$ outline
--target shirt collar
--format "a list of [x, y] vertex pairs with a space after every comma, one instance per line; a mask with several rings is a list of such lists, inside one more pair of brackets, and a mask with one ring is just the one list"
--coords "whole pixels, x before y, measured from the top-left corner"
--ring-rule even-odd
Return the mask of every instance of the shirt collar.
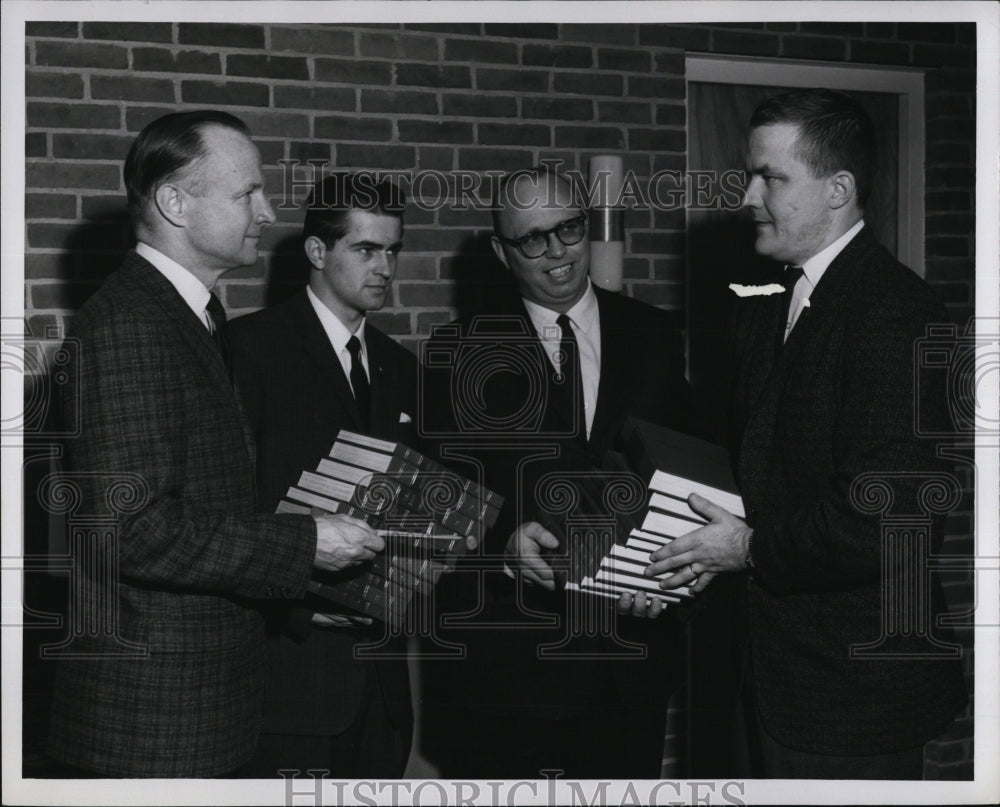
[[840, 237], [816, 255], [806, 261], [802, 266], [804, 274], [814, 289], [828, 267], [854, 237], [864, 227], [864, 220], [862, 219]]
[[210, 293], [203, 283], [188, 270], [158, 250], [141, 241], [136, 244], [135, 252], [154, 266], [171, 284], [197, 317], [209, 327], [205, 314], [206, 307], [210, 298]]
[[306, 290], [307, 296], [314, 309], [327, 336], [338, 356], [344, 351], [351, 336], [357, 336], [361, 344], [362, 355], [366, 355], [366, 350], [364, 334], [366, 320], [363, 316], [360, 324], [355, 332], [351, 333], [339, 319], [318, 297], [307, 285]]
[[[565, 313], [578, 330], [588, 332], [599, 312], [598, 302], [591, 283], [588, 278], [586, 290], [580, 300], [570, 309]], [[560, 313], [523, 298], [523, 302], [530, 318], [536, 330], [544, 339], [548, 338], [561, 339], [561, 332], [555, 323]]]

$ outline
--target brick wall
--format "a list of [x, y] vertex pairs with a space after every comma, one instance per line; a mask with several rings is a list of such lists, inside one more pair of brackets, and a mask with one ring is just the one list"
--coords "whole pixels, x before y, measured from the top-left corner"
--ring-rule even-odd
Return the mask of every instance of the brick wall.
[[[169, 23], [29, 22], [26, 29], [26, 196], [25, 307], [32, 334], [61, 329], [131, 244], [120, 167], [131, 139], [150, 119], [179, 107], [223, 106], [248, 121], [264, 156], [267, 186], [280, 220], [263, 242], [264, 258], [254, 267], [231, 272], [222, 282], [222, 300], [233, 315], [269, 304], [303, 279], [297, 236], [310, 160], [320, 165], [404, 171], [416, 176], [509, 170], [550, 158], [581, 169], [593, 153], [620, 152], [639, 179], [661, 170], [686, 168], [685, 51], [926, 68], [926, 273], [957, 322], [964, 323], [973, 312], [975, 26], [970, 24], [872, 23], [784, 23], [716, 25], [444, 24], [321, 26]], [[498, 276], [488, 245], [489, 215], [484, 209], [411, 208], [407, 215], [406, 245], [390, 305], [371, 319], [406, 344], [481, 299]], [[625, 291], [654, 304], [680, 311], [684, 300], [685, 213], [679, 210], [629, 213]], [[928, 775], [960, 778], [971, 773], [971, 733], [968, 718], [951, 740], [931, 752]], [[958, 601], [970, 601], [965, 578], [953, 581]], [[429, 179], [420, 188], [429, 200], [441, 195]], [[957, 533], [968, 529], [968, 514], [956, 516]]]

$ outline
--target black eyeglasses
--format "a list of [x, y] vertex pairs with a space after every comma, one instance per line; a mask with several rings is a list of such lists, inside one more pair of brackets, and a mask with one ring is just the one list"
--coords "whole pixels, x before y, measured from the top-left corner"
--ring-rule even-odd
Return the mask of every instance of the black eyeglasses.
[[548, 251], [549, 236], [553, 233], [564, 246], [573, 246], [580, 242], [585, 236], [587, 229], [587, 218], [583, 215], [561, 222], [554, 227], [543, 231], [533, 231], [519, 238], [513, 239], [497, 234], [497, 238], [501, 241], [516, 247], [526, 259], [535, 259], [540, 257]]

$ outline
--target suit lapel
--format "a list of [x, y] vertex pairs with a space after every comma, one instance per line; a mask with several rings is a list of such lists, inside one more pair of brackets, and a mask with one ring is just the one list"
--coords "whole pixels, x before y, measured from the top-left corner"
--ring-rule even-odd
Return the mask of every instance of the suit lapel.
[[365, 338], [369, 367], [371, 391], [369, 419], [370, 431], [374, 436], [389, 437], [395, 434], [398, 428], [398, 420], [401, 410], [397, 384], [398, 380], [392, 378], [388, 355], [380, 334], [368, 324], [365, 330]]
[[319, 376], [325, 379], [332, 386], [333, 396], [332, 401], [318, 402], [321, 406], [330, 406], [334, 408], [337, 416], [337, 422], [352, 430], [359, 431], [362, 427], [359, 412], [348, 379], [332, 345], [306, 293], [303, 291], [290, 300], [289, 312], [295, 320], [302, 340], [302, 350], [309, 358]]
[[613, 423], [617, 412], [623, 411], [620, 401], [636, 377], [633, 365], [633, 358], [636, 354], [635, 346], [631, 344], [628, 333], [613, 310], [613, 301], [607, 293], [594, 286], [598, 302], [601, 349], [600, 374], [596, 407], [589, 440], [591, 445], [599, 444]]

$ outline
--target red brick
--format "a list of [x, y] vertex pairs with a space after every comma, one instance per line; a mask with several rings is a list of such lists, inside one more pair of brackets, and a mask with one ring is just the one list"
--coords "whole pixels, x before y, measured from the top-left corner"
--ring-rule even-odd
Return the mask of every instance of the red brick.
[[121, 135], [76, 133], [72, 134], [56, 133], [52, 135], [52, 156], [59, 158], [109, 160], [115, 160], [123, 162], [133, 141], [133, 137]]
[[78, 282], [44, 283], [30, 284], [31, 307], [36, 310], [57, 309], [64, 309], [77, 310], [99, 287], [99, 283], [84, 283]]
[[478, 128], [478, 142], [484, 146], [499, 145], [522, 145], [527, 146], [534, 145], [547, 146], [551, 145], [552, 136], [551, 127], [544, 125], [479, 123]]
[[467, 117], [496, 117], [513, 118], [517, 117], [517, 108], [514, 98], [507, 96], [477, 94], [445, 94], [442, 98], [443, 114]]
[[417, 166], [422, 170], [431, 170], [448, 171], [453, 169], [454, 163], [455, 153], [453, 149], [446, 147], [438, 147], [421, 145], [418, 150]]
[[966, 190], [947, 190], [927, 193], [925, 199], [926, 206], [928, 214], [938, 211], [967, 211], [971, 209], [971, 200], [972, 194]]
[[35, 64], [42, 66], [79, 67], [93, 67], [123, 69], [128, 68], [128, 55], [126, 49], [117, 45], [102, 43], [64, 42], [38, 42], [35, 47], [36, 51]]
[[256, 139], [255, 141], [261, 156], [262, 162], [265, 167], [271, 165], [277, 165], [279, 160], [284, 159], [285, 155], [285, 140], [266, 140]]
[[309, 71], [307, 62], [304, 57], [275, 56], [258, 54], [231, 54], [226, 57], [225, 68], [228, 75], [234, 76], [253, 77], [305, 81], [309, 79]]
[[634, 231], [628, 234], [630, 249], [627, 251], [631, 254], [679, 255], [684, 253], [684, 232], [663, 232], [647, 233]]
[[587, 23], [582, 24], [566, 23], [562, 25], [560, 39], [568, 41], [578, 41], [605, 44], [632, 45], [636, 44], [636, 31], [642, 26], [631, 24], [604, 24], [598, 25]]
[[79, 23], [75, 22], [43, 21], [25, 21], [25, 35], [28, 37], [47, 37], [76, 38], [79, 34]]
[[681, 50], [702, 51], [709, 51], [710, 33], [707, 28], [672, 24], [651, 24], [639, 26], [639, 44], [660, 47], [669, 47]]
[[481, 27], [479, 23], [435, 23], [433, 24], [407, 24], [403, 26], [404, 30], [411, 31], [421, 31], [438, 33], [442, 33], [450, 35], [481, 35]]
[[971, 116], [971, 107], [974, 103], [974, 99], [961, 95], [947, 94], [933, 94], [926, 98], [926, 114], [929, 119], [944, 116]]
[[460, 149], [458, 156], [458, 166], [460, 170], [487, 171], [501, 171], [508, 172], [533, 165], [532, 153], [527, 150], [515, 149], [477, 148], [475, 149]]
[[455, 290], [452, 285], [439, 283], [407, 283], [397, 284], [396, 289], [401, 305], [408, 307], [429, 306], [450, 306], [454, 304]]
[[600, 100], [598, 104], [598, 120], [603, 123], [651, 123], [651, 105], [647, 103], [637, 103], [621, 101]]
[[81, 217], [88, 221], [113, 221], [121, 223], [129, 223], [129, 218], [125, 194], [84, 196], [81, 200], [82, 204]]
[[596, 126], [555, 126], [555, 146], [561, 148], [574, 148], [597, 149], [606, 148], [616, 150], [621, 150], [625, 148], [625, 138], [622, 130], [616, 127]]
[[447, 39], [445, 43], [444, 57], [445, 61], [454, 62], [466, 61], [480, 63], [501, 63], [516, 64], [518, 60], [517, 44], [479, 39]]
[[[406, 246], [407, 252], [440, 252], [454, 254], [460, 251], [464, 242], [474, 234], [471, 230], [463, 229], [446, 229], [438, 227], [422, 228], [407, 228], [406, 235]], [[403, 296], [401, 304], [410, 305]]]
[[47, 161], [49, 162], [29, 162], [26, 166], [26, 186], [33, 188], [80, 188], [117, 190], [121, 183], [121, 165], [67, 163], [63, 162]]
[[653, 278], [657, 280], [665, 280], [676, 284], [683, 285], [686, 281], [686, 274], [687, 268], [686, 261], [682, 259], [653, 259]]
[[181, 98], [183, 103], [192, 104], [249, 106], [266, 107], [270, 102], [270, 94], [268, 85], [249, 82], [186, 80], [181, 83]]
[[83, 38], [89, 40], [104, 40], [136, 42], [157, 42], [170, 43], [172, 39], [172, 23], [146, 23], [131, 21], [129, 22], [83, 22]]
[[81, 226], [79, 222], [65, 223], [43, 223], [27, 222], [27, 244], [33, 248], [70, 250], [76, 252], [119, 250], [124, 251], [130, 247], [131, 238], [127, 227], [118, 222], [96, 223], [87, 223]]
[[121, 76], [109, 75], [91, 75], [91, 95], [94, 99], [135, 100], [154, 102], [172, 103], [176, 100], [173, 81], [166, 79], [157, 79], [132, 75]]
[[449, 311], [432, 311], [428, 312], [417, 312], [417, 334], [429, 334], [435, 325], [444, 324], [452, 321], [453, 317]]
[[366, 89], [361, 91], [361, 112], [387, 112], [397, 114], [425, 114], [434, 115], [438, 113], [437, 97], [432, 93], [415, 91], [377, 90]]
[[655, 69], [657, 73], [680, 77], [684, 77], [686, 73], [686, 67], [685, 56], [683, 52], [675, 51], [657, 52], [655, 59]]
[[656, 108], [656, 123], [659, 125], [674, 126], [683, 126], [686, 122], [686, 106], [679, 104], [658, 104]]
[[448, 65], [446, 66], [415, 63], [400, 63], [396, 66], [396, 83], [403, 86], [412, 85], [430, 88], [468, 88], [472, 86], [470, 68], [463, 66]]
[[584, 121], [593, 120], [594, 116], [593, 102], [587, 99], [544, 98], [524, 98], [521, 103], [522, 111], [522, 118], [529, 119], [533, 118], [546, 119], [577, 120]]
[[144, 48], [133, 48], [133, 70], [140, 72], [165, 72], [215, 74], [222, 74], [221, 55], [197, 50], [186, 50], [175, 52], [162, 48], [142, 47]]
[[286, 139], [293, 139], [297, 138], [306, 139], [310, 138], [309, 116], [302, 113], [246, 110], [239, 113], [239, 117], [248, 125], [254, 135], [261, 137], [276, 137]]
[[433, 226], [436, 222], [436, 209], [444, 202], [448, 200], [437, 197], [439, 178], [436, 178], [429, 183], [427, 189], [423, 189], [421, 175], [416, 173], [413, 178], [418, 194], [423, 193], [427, 198], [412, 195], [408, 179], [400, 184], [404, 187], [407, 193], [406, 226]]
[[925, 42], [950, 43], [955, 42], [955, 25], [948, 23], [915, 23], [899, 22], [896, 29], [898, 38]]
[[328, 26], [295, 24], [291, 26], [271, 26], [271, 51], [289, 51], [328, 56], [334, 55], [353, 56], [355, 51], [354, 45], [355, 34], [350, 31]]
[[44, 132], [30, 132], [25, 134], [25, 157], [43, 157], [47, 156], [47, 134]]
[[632, 296], [641, 301], [650, 305], [672, 309], [683, 309], [685, 302], [684, 286], [674, 284], [634, 282], [631, 286]]
[[263, 26], [242, 24], [188, 23], [179, 23], [179, 43], [184, 44], [206, 45], [216, 48], [228, 47], [258, 49], [263, 49], [265, 45], [265, 34]]
[[315, 59], [315, 80], [324, 82], [345, 83], [353, 85], [361, 84], [390, 85], [392, 77], [392, 66], [389, 62], [367, 61], [348, 59], [319, 58]]
[[841, 37], [864, 36], [864, 23], [820, 22], [802, 22], [799, 29], [804, 33], [809, 33], [824, 36], [837, 36]]
[[72, 275], [74, 270], [73, 264], [75, 256], [65, 253], [49, 253], [27, 252], [24, 256], [24, 274], [26, 280], [41, 279], [64, 279]]
[[268, 301], [268, 289], [266, 285], [262, 284], [236, 283], [227, 283], [225, 287], [225, 304], [227, 308], [238, 309], [250, 308], [257, 309], [264, 307]]
[[509, 93], [520, 93], [547, 92], [549, 83], [549, 72], [540, 70], [528, 70], [476, 68], [476, 87], [481, 90], [498, 90]]
[[971, 141], [975, 132], [974, 120], [970, 117], [961, 117], [957, 118], [938, 118], [928, 121], [926, 128], [926, 136], [929, 141], [954, 140], [962, 140]]
[[443, 143], [468, 144], [473, 142], [473, 127], [471, 123], [456, 121], [446, 121], [399, 119], [397, 123], [400, 142], [422, 142], [438, 144]]
[[368, 313], [366, 318], [371, 325], [386, 334], [402, 334], [409, 335], [411, 331], [410, 313], [385, 311], [377, 311]]
[[624, 81], [622, 76], [616, 75], [589, 73], [554, 73], [553, 78], [553, 88], [555, 92], [576, 93], [589, 97], [602, 95], [620, 97], [624, 94]]
[[438, 211], [438, 221], [443, 226], [454, 226], [475, 229], [488, 230], [492, 229], [492, 218], [490, 210], [492, 202], [492, 186], [496, 184], [484, 179], [481, 189], [482, 193], [474, 193], [470, 195], [476, 200], [463, 199], [461, 207], [455, 202], [444, 207]]
[[648, 280], [650, 277], [650, 263], [648, 259], [644, 258], [636, 258], [626, 257], [623, 263], [623, 278]]
[[975, 232], [975, 216], [969, 213], [957, 212], [929, 213], [925, 221], [925, 232], [928, 236], [939, 235], [967, 235]]
[[887, 22], [870, 22], [865, 24], [865, 36], [871, 38], [895, 38], [895, 23]]
[[969, 254], [969, 248], [970, 238], [966, 236], [938, 236], [926, 238], [927, 256], [942, 257], [967, 257]]
[[428, 36], [421, 36], [406, 32], [385, 33], [377, 32], [360, 34], [360, 54], [365, 57], [377, 57], [397, 59], [423, 60], [438, 61], [438, 42], [436, 38]]
[[338, 143], [335, 148], [338, 166], [363, 167], [382, 170], [403, 170], [415, 167], [415, 149], [410, 146], [383, 145], [374, 146]]
[[782, 55], [787, 58], [841, 60], [845, 59], [846, 45], [843, 39], [835, 38], [815, 37], [784, 35], [782, 39]]
[[977, 77], [975, 69], [953, 68], [946, 67], [939, 70], [928, 71], [926, 78], [926, 89], [929, 94], [952, 91], [974, 93]]
[[566, 68], [588, 68], [593, 66], [593, 56], [592, 49], [588, 47], [568, 45], [524, 44], [522, 52], [522, 61], [524, 65]]
[[354, 111], [356, 106], [355, 90], [350, 88], [326, 87], [309, 84], [294, 84], [290, 85], [277, 85], [273, 86], [274, 106], [281, 108], [293, 108], [310, 110], [337, 111]]
[[486, 24], [484, 28], [486, 36], [511, 37], [521, 39], [558, 39], [558, 28], [556, 24], [538, 23], [502, 23], [500, 24]]
[[627, 84], [628, 88], [627, 94], [631, 96], [652, 97], [661, 100], [677, 99], [684, 100], [686, 89], [685, 79], [661, 76], [643, 76], [629, 75]]
[[83, 81], [81, 75], [69, 74], [62, 72], [56, 73], [32, 71], [26, 71], [25, 78], [25, 97], [38, 97], [83, 98]]
[[848, 59], [853, 62], [864, 62], [878, 64], [886, 64], [905, 65], [910, 64], [910, 48], [908, 44], [896, 41], [884, 42], [869, 42], [862, 40], [851, 40]]
[[678, 170], [683, 171], [687, 169], [686, 159], [686, 155], [672, 154], [654, 154], [652, 169], [654, 173], [662, 171], [674, 171]]
[[913, 55], [913, 63], [917, 65], [934, 66], [974, 67], [976, 63], [975, 48], [963, 45], [915, 44]]
[[49, 193], [27, 193], [25, 197], [25, 204], [24, 215], [26, 220], [39, 219], [66, 219], [77, 218], [77, 208], [76, 197], [72, 195]]
[[651, 58], [648, 50], [599, 48], [597, 53], [598, 67], [603, 70], [614, 70], [640, 72], [649, 72], [651, 68]]
[[[437, 278], [436, 257], [412, 255], [406, 253], [405, 234], [404, 229], [404, 245], [397, 270], [396, 281], [417, 280], [433, 280]], [[409, 210], [407, 210], [405, 217], [407, 225], [409, 223]]]
[[779, 36], [774, 34], [760, 33], [752, 33], [744, 31], [714, 30], [712, 34], [712, 53], [732, 53], [744, 55], [777, 56], [779, 49]]

